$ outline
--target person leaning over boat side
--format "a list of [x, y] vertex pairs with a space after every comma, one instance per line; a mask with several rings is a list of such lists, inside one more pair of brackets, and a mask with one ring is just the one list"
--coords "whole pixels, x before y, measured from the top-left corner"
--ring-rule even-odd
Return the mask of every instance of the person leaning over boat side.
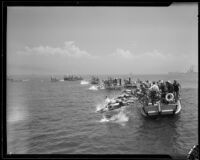
[[174, 86], [174, 91], [175, 101], [177, 102], [178, 99], [180, 95], [179, 90], [180, 92], [181, 87], [179, 83], [175, 80], [174, 79], [173, 88]]
[[149, 89], [150, 93], [150, 98], [153, 106], [154, 105], [154, 101], [155, 103], [157, 93], [159, 93], [159, 88], [157, 84], [156, 85], [155, 81], [153, 81], [152, 85]]

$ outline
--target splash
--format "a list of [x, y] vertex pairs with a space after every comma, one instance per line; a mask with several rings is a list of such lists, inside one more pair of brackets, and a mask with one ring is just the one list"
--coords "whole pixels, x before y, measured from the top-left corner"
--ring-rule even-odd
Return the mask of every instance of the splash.
[[10, 123], [15, 123], [21, 121], [25, 119], [27, 114], [26, 109], [26, 107], [22, 105], [21, 106], [17, 106], [13, 107], [11, 111], [9, 111], [8, 116], [7, 122], [8, 121]]
[[90, 83], [89, 82], [84, 80], [82, 80], [80, 84], [82, 85], [86, 85]]
[[117, 123], [124, 126], [126, 122], [130, 121], [129, 120], [129, 119], [128, 115], [124, 112], [124, 109], [121, 109], [117, 114], [111, 115], [103, 115], [102, 119], [100, 121], [101, 123], [105, 122], [103, 123], [108, 122]]
[[114, 121], [121, 123], [119, 122], [126, 122], [130, 119], [129, 118], [124, 111], [125, 110], [122, 110], [118, 113], [120, 114], [117, 114], [110, 118], [113, 122]]
[[97, 104], [96, 107], [96, 112], [97, 112], [104, 108], [104, 104]]
[[96, 112], [98, 112], [102, 110], [103, 109], [105, 109], [109, 101], [110, 102], [114, 102], [114, 98], [107, 98], [101, 103], [96, 105]]
[[93, 85], [93, 86], [90, 87], [89, 90], [98, 90], [98, 87]]
[[102, 122], [109, 122], [109, 118], [108, 120], [103, 114], [103, 118], [99, 121]]

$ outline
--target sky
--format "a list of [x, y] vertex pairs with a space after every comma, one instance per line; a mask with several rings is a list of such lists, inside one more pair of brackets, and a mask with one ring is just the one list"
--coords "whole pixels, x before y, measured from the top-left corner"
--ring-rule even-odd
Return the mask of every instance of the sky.
[[177, 3], [167, 7], [8, 7], [7, 12], [7, 73], [10, 74], [127, 74], [131, 73], [136, 74], [164, 74], [170, 72], [185, 72], [191, 65], [195, 66], [195, 71], [197, 71], [198, 65], [198, 7], [197, 3]]

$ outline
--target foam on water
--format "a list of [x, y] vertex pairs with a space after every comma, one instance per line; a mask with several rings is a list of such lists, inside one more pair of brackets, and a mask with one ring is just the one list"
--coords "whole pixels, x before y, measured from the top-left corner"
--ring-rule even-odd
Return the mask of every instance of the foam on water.
[[104, 108], [104, 104], [103, 103], [101, 104], [97, 104], [96, 107], [96, 112], [97, 112]]
[[89, 90], [98, 90], [98, 87], [93, 85], [93, 86], [90, 87]]
[[120, 111], [116, 114], [110, 116], [112, 117], [108, 118], [107, 118], [104, 114], [101, 120], [100, 121], [101, 123], [105, 122], [109, 122], [116, 123], [120, 124], [124, 126], [127, 121], [128, 123], [129, 118], [127, 114], [126, 114], [124, 109], [120, 109]]
[[90, 83], [89, 82], [84, 80], [82, 80], [80, 84], [82, 85], [86, 85]]
[[102, 122], [109, 122], [109, 118], [108, 120], [103, 114], [103, 118], [99, 121]]
[[21, 121], [25, 119], [26, 112], [26, 108], [23, 106], [16, 106], [10, 113], [9, 111], [8, 118], [8, 122], [11, 123], [15, 123]]
[[[100, 111], [101, 109], [105, 108], [106, 104], [107, 104], [106, 100], [101, 103], [96, 105], [96, 112]], [[110, 99], [111, 98], [107, 98], [107, 100], [113, 102], [114, 100], [114, 98]]]

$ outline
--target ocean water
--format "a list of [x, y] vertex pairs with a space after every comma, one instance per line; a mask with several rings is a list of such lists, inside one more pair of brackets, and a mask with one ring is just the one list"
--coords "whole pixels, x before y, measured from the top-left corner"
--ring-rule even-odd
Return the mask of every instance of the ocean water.
[[[180, 115], [172, 117], [165, 117], [154, 119], [143, 118], [138, 109], [139, 103], [134, 104], [123, 108], [119, 110], [108, 118], [96, 111], [102, 104], [106, 96], [111, 97], [118, 95], [121, 91], [110, 91], [96, 88], [85, 82], [77, 81], [72, 82], [68, 81], [50, 82], [50, 77], [44, 76], [16, 76], [15, 79], [24, 79], [27, 81], [17, 82], [13, 82], [7, 81], [7, 152], [10, 154], [168, 154], [174, 156], [186, 155], [193, 146], [198, 143], [198, 79], [197, 75], [143, 75], [136, 75], [132, 79], [151, 80], [172, 80], [177, 79], [180, 83], [182, 87], [181, 93], [182, 103], [182, 110]], [[88, 80], [89, 76], [84, 78]]]

